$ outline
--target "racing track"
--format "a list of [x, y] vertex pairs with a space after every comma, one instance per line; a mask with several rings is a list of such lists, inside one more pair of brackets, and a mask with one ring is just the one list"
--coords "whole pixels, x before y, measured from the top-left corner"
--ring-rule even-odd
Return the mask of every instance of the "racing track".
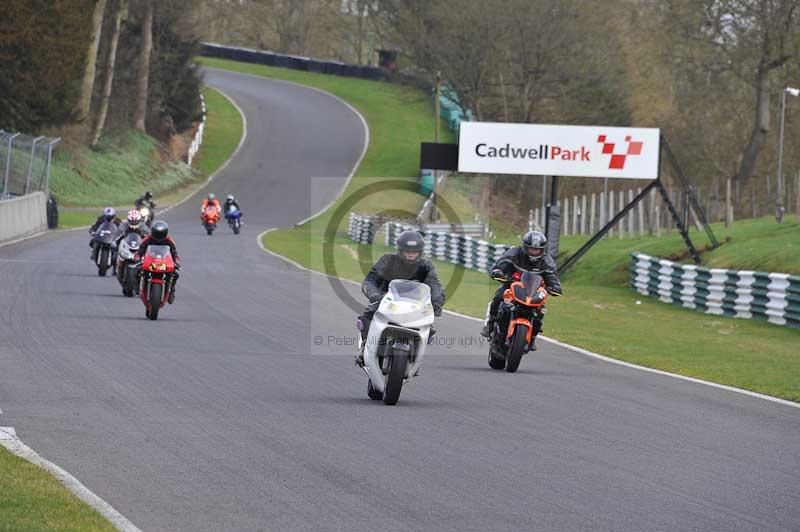
[[[230, 95], [246, 113], [249, 132], [241, 152], [210, 186], [219, 196], [230, 191], [242, 198], [247, 226], [237, 238], [225, 227], [209, 239], [199, 225], [199, 196], [167, 214], [185, 264], [176, 304], [164, 310], [159, 322], [146, 322], [141, 302], [124, 299], [115, 280], [98, 278], [88, 259], [87, 236], [82, 232], [56, 233], [0, 249], [0, 425], [14, 426], [25, 443], [66, 469], [144, 531], [418, 531], [800, 531], [800, 409], [607, 363], [548, 345], [525, 359], [517, 375], [488, 370], [483, 348], [438, 348], [393, 408], [368, 400], [364, 374], [352, 365], [350, 348], [314, 348], [312, 335], [352, 334], [353, 315], [339, 302], [322, 276], [306, 273], [259, 250], [254, 238], [263, 228], [290, 225], [322, 207], [344, 183], [343, 177], [310, 201], [308, 176], [348, 174], [361, 152], [364, 134], [360, 119], [342, 103], [319, 92], [284, 83], [210, 70], [206, 81]], [[448, 315], [438, 325], [441, 338], [477, 337], [478, 323]]]

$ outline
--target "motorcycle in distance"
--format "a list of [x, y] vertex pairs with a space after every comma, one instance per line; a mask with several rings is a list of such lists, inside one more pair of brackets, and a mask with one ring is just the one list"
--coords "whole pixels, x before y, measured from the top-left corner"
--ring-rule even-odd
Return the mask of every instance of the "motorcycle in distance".
[[149, 245], [141, 263], [140, 274], [141, 278], [139, 292], [146, 309], [146, 317], [152, 320], [157, 320], [160, 309], [166, 304], [172, 287], [173, 272], [175, 271], [175, 265], [168, 245]]
[[125, 238], [120, 241], [117, 253], [116, 276], [122, 287], [123, 294], [128, 297], [132, 297], [138, 289], [138, 263], [135, 259], [135, 255], [139, 249], [142, 239], [137, 233], [130, 233]]
[[220, 218], [219, 208], [214, 205], [210, 204], [204, 209], [201, 217], [202, 223], [206, 230], [208, 235], [212, 235], [217, 226], [219, 222]]
[[114, 253], [112, 248], [113, 238], [117, 228], [113, 221], [104, 221], [92, 235], [93, 251], [92, 257], [98, 269], [98, 276], [105, 276], [108, 269], [112, 266]]
[[382, 300], [371, 322], [363, 352], [364, 358], [364, 370], [368, 377], [368, 396], [374, 400], [382, 399], [387, 406], [397, 404], [403, 384], [416, 375], [424, 357], [434, 319], [434, 312], [431, 302], [429, 286], [415, 281], [403, 280], [394, 280], [389, 283], [388, 291]]
[[147, 227], [150, 228], [153, 220], [154, 213], [148, 206], [144, 205], [138, 209], [138, 210], [142, 218], [142, 222], [144, 222]]
[[232, 229], [234, 233], [238, 235], [240, 233], [241, 223], [241, 212], [235, 206], [231, 205], [225, 214], [225, 217], [229, 225]]
[[[501, 260], [498, 265], [505, 263], [516, 269], [512, 276], [512, 282], [509, 288], [504, 292], [493, 330], [489, 339], [490, 348], [488, 362], [491, 368], [501, 370], [505, 368], [508, 373], [516, 372], [520, 364], [522, 356], [533, 348], [534, 342], [541, 326], [541, 320], [548, 295], [541, 272], [522, 269], [509, 260]], [[504, 276], [492, 277], [497, 281], [506, 282], [509, 280]]]

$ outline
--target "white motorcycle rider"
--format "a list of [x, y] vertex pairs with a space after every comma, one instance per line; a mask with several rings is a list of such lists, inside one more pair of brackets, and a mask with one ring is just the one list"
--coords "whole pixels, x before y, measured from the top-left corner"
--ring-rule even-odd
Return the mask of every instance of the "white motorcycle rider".
[[365, 345], [361, 345], [362, 341], [359, 336], [359, 349], [363, 348], [364, 364], [363, 368], [369, 378], [368, 387], [368, 396], [374, 400], [382, 399], [387, 406], [397, 404], [403, 384], [416, 375], [423, 359], [434, 319], [434, 310], [431, 303], [430, 288], [425, 284], [416, 281], [402, 280], [394, 280], [389, 283], [388, 291], [382, 300], [371, 322]]
[[360, 332], [359, 349], [355, 362], [364, 368], [369, 378], [368, 395], [375, 400], [383, 399], [386, 404], [395, 404], [398, 400], [403, 382], [417, 375], [429, 339], [434, 333], [432, 327], [435, 316], [440, 316], [445, 299], [445, 294], [433, 263], [423, 258], [425, 243], [423, 235], [413, 230], [406, 230], [396, 237], [396, 253], [386, 253], [378, 259], [362, 282], [362, 293], [371, 301], [357, 321], [357, 327]]

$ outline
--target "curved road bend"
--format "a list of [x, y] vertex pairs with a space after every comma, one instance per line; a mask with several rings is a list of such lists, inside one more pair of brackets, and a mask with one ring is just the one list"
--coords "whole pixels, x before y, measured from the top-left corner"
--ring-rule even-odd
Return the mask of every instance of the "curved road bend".
[[348, 175], [361, 152], [365, 135], [360, 119], [341, 102], [316, 91], [274, 81], [209, 69], [206, 82], [233, 97], [247, 116], [249, 135], [239, 154], [208, 188], [219, 195], [232, 192], [242, 199], [247, 225], [237, 238], [224, 226], [210, 239], [198, 224], [200, 195], [166, 215], [185, 263], [176, 305], [165, 309], [158, 322], [146, 322], [141, 302], [124, 299], [115, 280], [98, 278], [89, 264], [87, 238], [83, 233], [56, 233], [0, 249], [0, 424], [15, 426], [23, 441], [70, 472], [144, 531], [368, 530], [419, 531], [798, 531], [800, 524], [800, 409], [607, 363], [547, 345], [525, 359], [519, 374], [496, 373], [486, 367], [484, 348], [458, 346], [458, 339], [477, 338], [478, 323], [447, 315], [437, 327], [443, 340], [394, 408], [368, 400], [364, 375], [352, 365], [350, 346], [314, 345], [312, 336], [353, 335], [354, 315], [333, 293], [324, 277], [301, 271], [261, 251], [253, 241], [262, 228], [291, 225], [321, 208], [341, 187], [345, 179], [329, 181], [330, 191], [310, 193], [308, 176]]

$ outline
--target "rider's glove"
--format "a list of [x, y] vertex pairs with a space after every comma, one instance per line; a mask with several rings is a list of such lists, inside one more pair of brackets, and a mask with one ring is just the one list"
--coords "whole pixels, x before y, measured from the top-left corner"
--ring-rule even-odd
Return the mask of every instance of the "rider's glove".
[[435, 305], [433, 306], [434, 312], [434, 316], [437, 317], [441, 317], [442, 315], [442, 307], [437, 305]]
[[547, 289], [547, 292], [552, 296], [559, 297], [563, 295], [563, 293], [561, 292], [549, 289]]

